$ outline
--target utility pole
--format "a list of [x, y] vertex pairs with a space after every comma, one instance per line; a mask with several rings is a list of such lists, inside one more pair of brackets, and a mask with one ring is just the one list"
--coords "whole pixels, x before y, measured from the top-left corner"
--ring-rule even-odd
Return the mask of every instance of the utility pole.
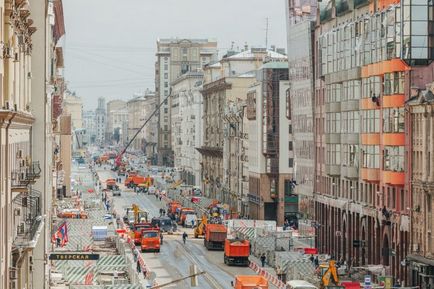
[[265, 43], [265, 47], [267, 50], [268, 46], [268, 41], [269, 25], [269, 19], [267, 16], [266, 21], [266, 28]]

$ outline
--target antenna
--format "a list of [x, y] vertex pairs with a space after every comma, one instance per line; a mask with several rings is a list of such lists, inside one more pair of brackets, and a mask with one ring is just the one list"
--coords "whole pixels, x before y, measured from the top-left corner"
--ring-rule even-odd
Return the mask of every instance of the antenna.
[[265, 43], [265, 47], [267, 50], [268, 46], [268, 40], [269, 24], [269, 19], [267, 16], [266, 21], [266, 28]]

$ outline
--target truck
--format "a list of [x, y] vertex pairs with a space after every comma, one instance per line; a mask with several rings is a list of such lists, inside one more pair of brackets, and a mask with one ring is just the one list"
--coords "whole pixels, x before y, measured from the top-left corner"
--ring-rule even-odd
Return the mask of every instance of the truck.
[[151, 223], [135, 223], [137, 224], [133, 224], [131, 231], [131, 239], [133, 239], [135, 245], [137, 245], [141, 244], [142, 234], [143, 230], [157, 229], [153, 227]]
[[185, 226], [185, 224], [186, 216], [191, 214], [195, 215], [195, 212], [193, 208], [188, 208], [184, 207], [180, 209], [180, 214], [178, 222], [179, 225]]
[[108, 190], [114, 190], [119, 189], [118, 185], [116, 184], [116, 180], [111, 178], [106, 180], [106, 186]]
[[225, 226], [221, 224], [207, 224], [205, 227], [205, 231], [204, 246], [209, 250], [224, 250], [224, 243], [227, 236], [227, 231]]
[[249, 240], [233, 239], [226, 239], [224, 249], [224, 263], [228, 265], [249, 266], [250, 244]]
[[152, 251], [156, 252], [160, 252], [160, 245], [161, 247], [160, 241], [161, 243], [160, 236], [160, 230], [158, 229], [153, 228], [153, 229], [148, 230], [144, 230], [141, 232], [142, 238], [141, 236], [141, 241], [140, 243], [142, 252]]
[[146, 182], [146, 178], [142, 176], [137, 175], [133, 176], [130, 176], [130, 175], [125, 179], [124, 184], [125, 186], [129, 188], [133, 188], [137, 186]]
[[171, 201], [173, 202], [168, 203], [168, 207], [167, 214], [172, 220], [176, 220], [176, 217], [178, 212], [181, 208], [182, 207], [180, 203], [181, 202], [175, 201]]
[[266, 280], [263, 276], [257, 275], [237, 275], [239, 276], [235, 276], [235, 289], [267, 289], [269, 288], [267, 278]]

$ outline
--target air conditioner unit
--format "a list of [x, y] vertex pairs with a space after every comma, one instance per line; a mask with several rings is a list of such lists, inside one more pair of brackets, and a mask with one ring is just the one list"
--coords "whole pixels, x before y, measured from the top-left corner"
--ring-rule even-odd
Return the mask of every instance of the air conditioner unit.
[[21, 214], [21, 209], [19, 208], [15, 208], [14, 211], [14, 215], [16, 216], [20, 216]]

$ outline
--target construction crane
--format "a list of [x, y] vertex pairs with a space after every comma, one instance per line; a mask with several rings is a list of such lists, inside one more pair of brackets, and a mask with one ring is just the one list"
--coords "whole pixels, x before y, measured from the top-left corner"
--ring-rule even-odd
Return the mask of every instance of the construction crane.
[[172, 93], [170, 92], [168, 96], [164, 99], [152, 113], [138, 130], [128, 143], [115, 159], [115, 169], [118, 169], [122, 164], [122, 158], [124, 153], [126, 152], [128, 148], [132, 143], [138, 135], [152, 118], [160, 109], [162, 105], [166, 102], [171, 95]]

